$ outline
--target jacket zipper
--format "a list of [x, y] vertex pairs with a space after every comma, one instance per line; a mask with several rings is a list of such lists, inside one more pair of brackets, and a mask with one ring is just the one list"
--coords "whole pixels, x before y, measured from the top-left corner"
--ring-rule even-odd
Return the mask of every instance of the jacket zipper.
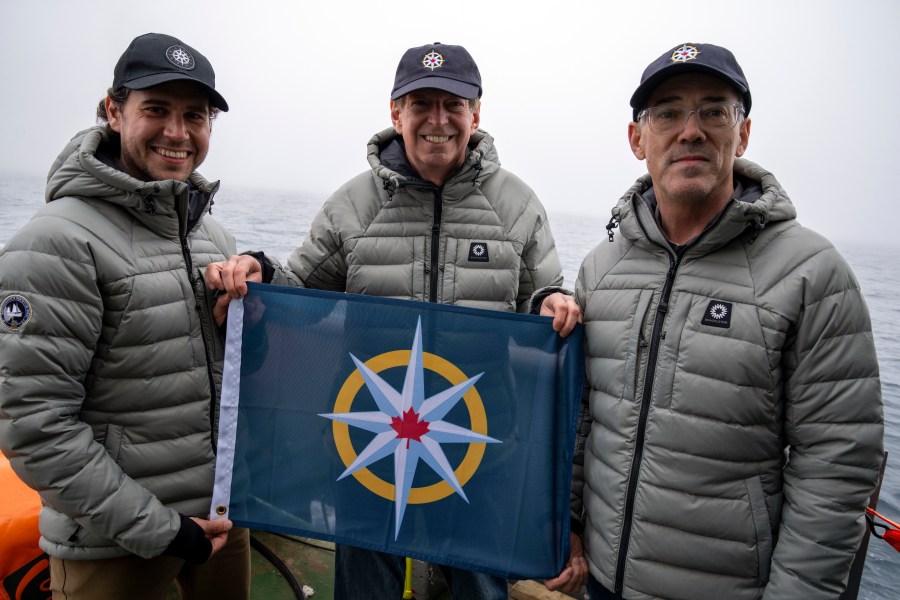
[[435, 189], [434, 212], [434, 218], [431, 230], [430, 282], [429, 297], [429, 302], [437, 302], [437, 295], [438, 279], [440, 267], [439, 261], [440, 235], [442, 212], [442, 189]]
[[428, 301], [438, 303], [437, 292], [438, 280], [440, 269], [439, 256], [441, 223], [442, 217], [442, 195], [443, 187], [439, 187], [429, 182], [415, 181], [410, 182], [402, 182], [398, 185], [398, 189], [406, 187], [418, 187], [432, 190], [434, 194], [434, 216], [431, 228], [431, 254], [430, 259], [425, 268], [429, 276], [429, 286]]
[[642, 457], [646, 427], [649, 411], [662, 330], [668, 309], [668, 304], [676, 272], [681, 260], [680, 255], [673, 260], [669, 254], [670, 263], [665, 282], [657, 308], [651, 337], [646, 374], [644, 382], [634, 453], [630, 470], [625, 502], [622, 536], [620, 541], [614, 590], [615, 594], [621, 596], [624, 585], [625, 567], [630, 537], [637, 483]]
[[187, 272], [192, 291], [194, 290], [195, 278], [194, 280], [192, 269], [192, 258], [188, 246], [186, 237], [181, 237], [181, 242], [183, 257], [185, 261]]
[[[211, 440], [214, 454], [216, 453], [215, 408], [216, 390], [211, 363], [211, 358], [208, 354], [205, 340], [203, 340], [204, 352], [207, 354], [206, 359], [206, 369], [209, 382], [210, 396], [210, 401], [209, 416], [211, 431]], [[200, 320], [201, 334], [201, 339], [204, 334], [202, 330], [203, 324], [199, 314], [200, 308], [197, 296], [197, 282], [193, 275], [193, 263], [186, 235], [181, 237], [181, 244], [191, 291], [197, 304], [198, 318]]]
[[[184, 261], [190, 289], [196, 305], [201, 331], [201, 340], [203, 344], [206, 361], [206, 368], [210, 393], [209, 416], [211, 436], [210, 437], [213, 455], [216, 455], [217, 429], [216, 431], [215, 406], [217, 394], [212, 367], [212, 358], [209, 354], [203, 329], [203, 319], [201, 313], [202, 309], [197, 295], [197, 282], [193, 273], [193, 261], [188, 242], [188, 237], [192, 231], [198, 227], [202, 217], [197, 219], [193, 224], [189, 223], [190, 205], [190, 191], [183, 202], [183, 209], [178, 212], [179, 228], [178, 236]], [[200, 214], [208, 209], [219, 186], [215, 186], [207, 197], [207, 202]], [[157, 192], [159, 187], [155, 186]]]
[[[634, 451], [626, 493], [622, 532], [616, 566], [616, 575], [614, 583], [614, 594], [621, 596], [624, 586], [625, 569], [633, 517], [634, 504], [645, 439], [646, 427], [648, 417], [662, 330], [676, 273], [689, 247], [693, 246], [717, 226], [725, 209], [725, 207], [712, 224], [699, 234], [689, 246], [685, 247], [672, 258], [673, 254], [670, 248], [651, 242], [664, 249], [669, 257], [669, 267], [656, 313], [651, 339], [643, 391]], [[639, 217], [634, 214], [646, 240], [651, 239]]]

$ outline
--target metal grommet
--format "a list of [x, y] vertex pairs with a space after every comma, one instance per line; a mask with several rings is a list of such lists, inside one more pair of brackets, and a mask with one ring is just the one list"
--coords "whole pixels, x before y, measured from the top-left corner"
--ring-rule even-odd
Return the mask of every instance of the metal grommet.
[[222, 516], [226, 514], [227, 512], [227, 506], [221, 504], [217, 506], [215, 510], [217, 515]]

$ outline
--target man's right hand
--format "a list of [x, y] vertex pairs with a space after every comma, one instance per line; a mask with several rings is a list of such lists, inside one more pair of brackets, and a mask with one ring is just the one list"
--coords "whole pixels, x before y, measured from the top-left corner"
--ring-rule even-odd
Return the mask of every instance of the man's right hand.
[[248, 255], [236, 255], [230, 257], [226, 261], [210, 263], [206, 268], [205, 275], [205, 282], [208, 288], [224, 291], [226, 293], [219, 297], [213, 310], [213, 316], [217, 325], [221, 326], [224, 322], [227, 315], [228, 306], [232, 298], [236, 299], [245, 296], [248, 292], [247, 281], [262, 282], [262, 268], [258, 260]]
[[210, 263], [206, 268], [205, 281], [208, 288], [221, 290], [226, 292], [230, 298], [239, 299], [248, 293], [247, 281], [262, 282], [262, 268], [258, 260], [248, 255], [236, 255], [229, 257], [226, 261]]

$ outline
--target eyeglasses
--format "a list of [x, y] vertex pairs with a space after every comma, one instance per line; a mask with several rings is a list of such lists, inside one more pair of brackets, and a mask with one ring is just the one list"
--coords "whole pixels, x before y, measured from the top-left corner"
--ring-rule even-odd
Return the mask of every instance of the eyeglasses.
[[638, 121], [646, 120], [651, 130], [658, 134], [669, 134], [681, 131], [685, 126], [691, 114], [696, 113], [700, 127], [707, 130], [732, 128], [745, 113], [741, 103], [705, 103], [692, 110], [688, 110], [684, 107], [674, 106], [658, 106], [644, 109], [638, 115]]

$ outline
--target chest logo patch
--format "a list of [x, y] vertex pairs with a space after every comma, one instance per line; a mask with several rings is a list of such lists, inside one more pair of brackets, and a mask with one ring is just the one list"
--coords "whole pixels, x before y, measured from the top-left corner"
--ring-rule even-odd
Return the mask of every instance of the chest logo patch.
[[5, 327], [13, 331], [22, 330], [30, 320], [32, 315], [32, 309], [30, 304], [24, 296], [17, 294], [12, 294], [4, 298], [0, 306], [0, 319]]
[[488, 262], [489, 259], [487, 242], [471, 242], [468, 257], [468, 262]]
[[701, 322], [704, 325], [722, 328], [730, 328], [731, 318], [733, 305], [731, 303], [714, 300], [709, 302]]

